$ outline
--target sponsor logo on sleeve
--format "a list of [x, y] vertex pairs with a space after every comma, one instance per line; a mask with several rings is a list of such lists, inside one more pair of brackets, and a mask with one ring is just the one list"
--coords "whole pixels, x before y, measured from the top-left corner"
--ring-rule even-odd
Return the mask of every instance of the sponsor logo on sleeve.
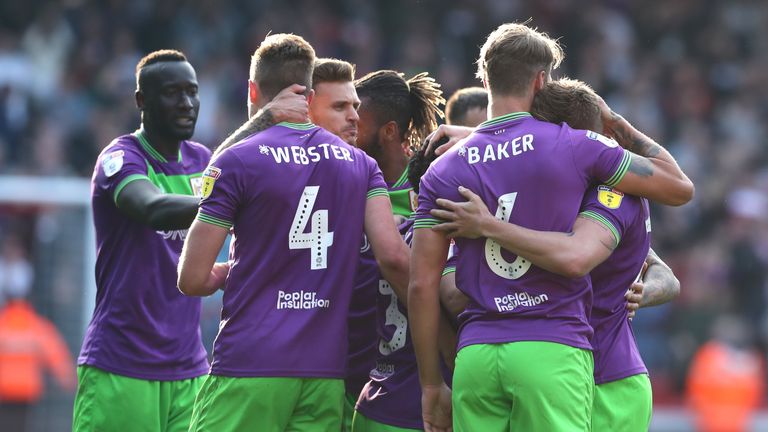
[[119, 150], [114, 152], [104, 155], [102, 159], [102, 164], [103, 170], [106, 176], [110, 177], [114, 175], [119, 172], [123, 165], [124, 157], [124, 150]]
[[598, 141], [609, 147], [613, 148], [618, 146], [618, 143], [614, 140], [603, 135], [592, 131], [587, 131], [587, 138]]
[[221, 175], [221, 171], [219, 168], [212, 166], [208, 166], [204, 172], [202, 178], [202, 186], [201, 195], [204, 200], [209, 197], [212, 191], [216, 181]]
[[598, 187], [598, 193], [597, 197], [599, 202], [605, 207], [609, 209], [617, 209], [620, 207], [624, 194], [618, 190], [602, 185]]
[[652, 232], [651, 221], [650, 215], [645, 221], [646, 231], [648, 233]]

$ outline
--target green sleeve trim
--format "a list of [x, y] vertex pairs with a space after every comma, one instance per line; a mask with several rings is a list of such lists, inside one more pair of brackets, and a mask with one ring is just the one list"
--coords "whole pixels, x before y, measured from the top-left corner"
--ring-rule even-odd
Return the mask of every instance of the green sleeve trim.
[[277, 125], [286, 127], [298, 130], [309, 130], [316, 127], [317, 126], [311, 123], [301, 123], [285, 122], [281, 122], [277, 124]]
[[136, 180], [142, 180], [140, 179], [146, 180], [152, 182], [148, 176], [141, 174], [133, 174], [124, 178], [117, 186], [113, 194], [113, 200], [117, 206], [117, 200], [120, 193], [124, 188], [128, 184]]
[[387, 195], [388, 197], [388, 193], [387, 189], [383, 188], [376, 188], [369, 190], [367, 194], [367, 199], [378, 196]]
[[224, 228], [228, 229], [232, 227], [232, 223], [225, 220], [221, 219], [208, 215], [198, 212], [197, 219], [203, 222]]
[[617, 185], [624, 177], [628, 169], [631, 162], [631, 154], [628, 150], [624, 150], [624, 154], [620, 163], [614, 175], [609, 178], [605, 183], [608, 186], [612, 187]]
[[456, 267], [452, 266], [444, 268], [444, 269], [442, 273], [442, 276], [444, 276], [448, 274], [456, 272]]
[[617, 246], [620, 242], [621, 238], [619, 232], [609, 220], [600, 214], [593, 211], [582, 211], [579, 216], [587, 218], [592, 219], [602, 224], [611, 231], [615, 238], [616, 244]]
[[414, 229], [425, 228], [430, 228], [439, 224], [443, 222], [442, 220], [431, 218], [425, 218], [421, 219], [416, 219], [414, 222], [414, 226], [413, 224]]

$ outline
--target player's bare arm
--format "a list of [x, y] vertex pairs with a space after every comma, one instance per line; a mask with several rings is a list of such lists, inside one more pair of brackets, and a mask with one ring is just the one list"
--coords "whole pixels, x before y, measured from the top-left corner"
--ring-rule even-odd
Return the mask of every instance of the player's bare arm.
[[308, 117], [308, 105], [307, 100], [303, 93], [307, 87], [295, 84], [284, 89], [279, 93], [254, 116], [249, 119], [239, 128], [223, 141], [215, 151], [213, 156], [216, 156], [227, 148], [249, 136], [267, 129], [276, 124], [282, 122], [289, 122], [302, 123], [307, 121]]
[[455, 276], [455, 272], [451, 272], [442, 277], [439, 288], [440, 300], [442, 306], [452, 319], [455, 319], [459, 314], [465, 310], [468, 302], [468, 298], [464, 293], [460, 291], [456, 285]]
[[574, 224], [573, 231], [569, 233], [533, 230], [499, 220], [492, 215], [480, 197], [468, 189], [460, 187], [459, 191], [468, 201], [459, 203], [439, 198], [436, 203], [445, 209], [431, 210], [432, 216], [448, 221], [431, 228], [446, 234], [450, 237], [462, 237], [471, 238], [486, 237], [499, 243], [501, 247], [527, 259], [537, 266], [554, 273], [571, 278], [584, 276], [610, 256], [616, 246], [616, 239], [607, 227], [592, 219], [579, 217]]
[[632, 153], [628, 171], [622, 181], [617, 184], [617, 188], [628, 193], [641, 196], [668, 205], [678, 206], [686, 203], [692, 199], [694, 194], [694, 185], [680, 168], [670, 153], [660, 145], [638, 130], [619, 114], [612, 111], [601, 99], [601, 118], [604, 128], [604, 133], [616, 139], [619, 144]]
[[215, 263], [216, 258], [223, 244], [228, 233], [228, 229], [196, 220], [192, 224], [184, 244], [179, 264], [177, 285], [180, 291], [186, 295], [193, 296], [206, 296], [210, 295], [223, 286], [229, 270], [229, 263]]
[[156, 230], [166, 230], [187, 229], [195, 218], [199, 202], [199, 197], [185, 195], [164, 193], [148, 180], [138, 179], [127, 184], [117, 197], [116, 202], [118, 209], [131, 218]]
[[425, 430], [449, 430], [451, 423], [450, 391], [444, 382], [440, 371], [438, 337], [440, 309], [438, 289], [448, 250], [449, 240], [439, 232], [426, 229], [416, 229], [414, 233], [413, 248], [411, 259], [411, 274], [408, 292], [409, 303], [408, 318], [410, 324], [419, 371], [419, 375], [422, 388], [422, 408]]
[[648, 256], [645, 261], [648, 267], [643, 276], [642, 282], [634, 283], [627, 293], [628, 298], [636, 302], [639, 307], [657, 306], [672, 301], [680, 295], [680, 282], [666, 263], [652, 249], [648, 251]]
[[366, 203], [364, 228], [375, 257], [383, 276], [391, 285], [398, 299], [407, 307], [407, 297], [410, 250], [403, 240], [396, 227], [392, 215], [391, 204], [387, 196], [377, 196], [368, 199]]

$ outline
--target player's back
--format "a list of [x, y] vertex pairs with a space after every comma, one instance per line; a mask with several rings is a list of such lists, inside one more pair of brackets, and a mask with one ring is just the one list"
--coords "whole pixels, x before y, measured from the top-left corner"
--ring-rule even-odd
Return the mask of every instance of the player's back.
[[[422, 180], [416, 227], [434, 225], [437, 220], [429, 220], [428, 211], [440, 197], [456, 201], [464, 201], [457, 189], [463, 185], [478, 194], [496, 217], [535, 230], [569, 232], [577, 216], [584, 192], [592, 181], [618, 182], [626, 170], [628, 155], [612, 141], [591, 132], [574, 130], [566, 125], [556, 125], [536, 120], [526, 113], [513, 113], [483, 123], [459, 148], [436, 161]], [[471, 299], [463, 318], [460, 347], [476, 343], [497, 343], [524, 340], [553, 341], [580, 348], [589, 348], [590, 328], [587, 321], [587, 311], [590, 306], [591, 294], [588, 278], [568, 279], [543, 270], [501, 248], [497, 243], [483, 239], [457, 239], [457, 245], [462, 252], [457, 265], [457, 284]]]
[[343, 377], [346, 351], [346, 319], [363, 228], [367, 194], [384, 194], [383, 181], [374, 160], [315, 125], [281, 124], [245, 140], [220, 155], [212, 164], [204, 180], [204, 197], [200, 218], [233, 225], [234, 233], [231, 254], [233, 261], [224, 292], [221, 328], [215, 344], [212, 373], [233, 376], [272, 376]]
[[617, 239], [618, 245], [605, 261], [593, 269], [590, 275], [593, 284], [594, 298], [590, 320], [594, 333], [592, 340], [595, 365], [594, 372], [596, 385], [647, 372], [636, 343], [626, 307], [625, 293], [640, 273], [650, 247], [650, 233], [651, 229], [649, 207], [646, 199], [624, 194], [620, 191], [601, 185], [591, 187], [584, 198], [581, 215], [594, 219], [607, 226]]

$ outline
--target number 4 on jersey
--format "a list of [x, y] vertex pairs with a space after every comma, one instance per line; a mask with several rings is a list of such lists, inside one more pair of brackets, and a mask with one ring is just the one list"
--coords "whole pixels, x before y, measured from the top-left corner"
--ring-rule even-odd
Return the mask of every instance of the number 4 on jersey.
[[[289, 250], [310, 249], [311, 263], [311, 270], [326, 269], [327, 265], [328, 248], [333, 244], [333, 232], [328, 232], [328, 210], [318, 210], [312, 213], [319, 190], [319, 186], [306, 186], [303, 191], [289, 233]], [[311, 233], [304, 232], [310, 219], [311, 214]]]

